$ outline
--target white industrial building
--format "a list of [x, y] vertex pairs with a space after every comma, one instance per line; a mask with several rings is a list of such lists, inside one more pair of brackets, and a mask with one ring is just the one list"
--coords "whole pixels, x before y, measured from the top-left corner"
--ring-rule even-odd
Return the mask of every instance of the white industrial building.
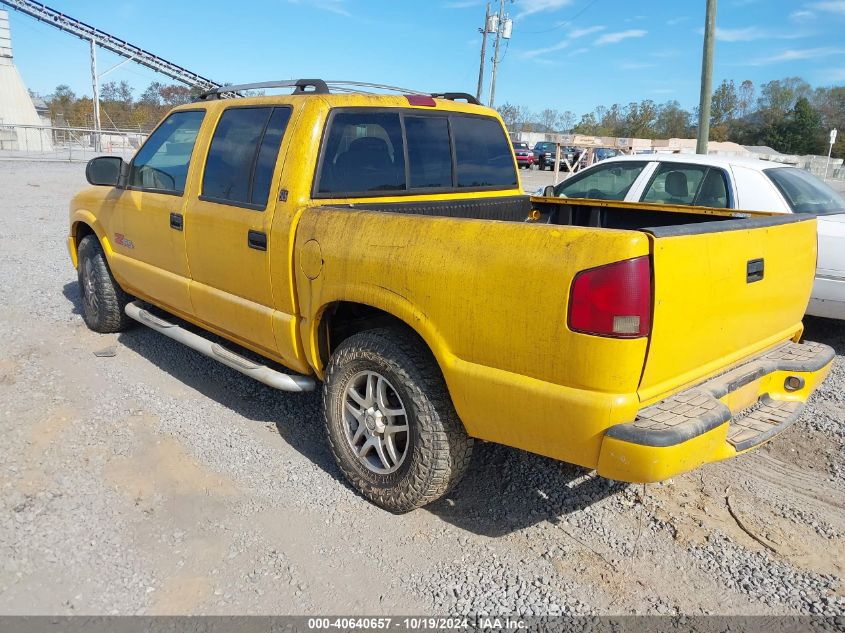
[[52, 151], [52, 134], [50, 129], [44, 127], [44, 122], [38, 114], [24, 82], [13, 61], [11, 37], [7, 11], [0, 10], [0, 150], [39, 151]]

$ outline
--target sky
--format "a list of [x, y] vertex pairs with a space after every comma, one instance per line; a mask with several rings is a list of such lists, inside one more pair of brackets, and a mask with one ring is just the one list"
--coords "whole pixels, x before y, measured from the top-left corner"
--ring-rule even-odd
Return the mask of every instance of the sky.
[[[485, 0], [243, 0], [239, 2], [158, 0], [46, 0], [47, 5], [217, 82], [239, 83], [298, 78], [344, 79], [397, 85], [419, 90], [476, 92]], [[659, 102], [675, 99], [690, 110], [698, 104], [705, 0], [505, 0], [506, 12], [513, 18], [513, 38], [502, 43], [495, 105], [511, 102], [536, 111], [549, 108], [581, 114], [599, 106], [649, 99]], [[757, 85], [796, 74], [816, 86], [845, 85], [845, 0], [718, 0], [714, 85], [724, 78], [740, 82], [749, 78]], [[78, 95], [91, 94], [89, 44], [9, 9], [15, 62], [29, 89], [46, 96], [59, 84], [68, 84]], [[126, 80], [140, 94], [151, 81], [171, 81], [131, 62], [103, 75], [101, 82]], [[122, 60], [115, 54], [98, 50], [98, 66], [101, 73]], [[492, 45], [489, 41], [483, 101], [489, 100]]]

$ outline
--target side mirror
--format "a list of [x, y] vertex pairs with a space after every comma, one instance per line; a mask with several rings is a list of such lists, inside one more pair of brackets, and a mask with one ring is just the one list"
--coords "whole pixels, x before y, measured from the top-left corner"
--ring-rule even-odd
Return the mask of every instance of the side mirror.
[[90, 184], [98, 186], [117, 186], [124, 171], [124, 163], [122, 158], [114, 156], [102, 156], [94, 158], [88, 162], [86, 169], [86, 178]]
[[546, 197], [555, 197], [556, 195], [555, 193], [555, 189], [553, 185], [547, 185], [543, 190], [543, 196]]

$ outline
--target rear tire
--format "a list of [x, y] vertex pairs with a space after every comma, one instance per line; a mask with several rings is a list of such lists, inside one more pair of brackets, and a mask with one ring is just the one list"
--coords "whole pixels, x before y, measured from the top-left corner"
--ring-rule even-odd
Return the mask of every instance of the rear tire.
[[81, 241], [78, 248], [78, 275], [80, 291], [82, 298], [82, 314], [84, 322], [91, 330], [102, 333], [114, 333], [125, 329], [133, 322], [124, 312], [126, 304], [133, 298], [122, 290], [111, 273], [102, 248], [95, 235], [87, 235]]
[[404, 513], [432, 502], [447, 492], [461, 477], [468, 467], [473, 445], [455, 411], [440, 369], [429, 349], [410, 331], [390, 328], [370, 330], [351, 336], [338, 346], [328, 364], [323, 391], [325, 423], [328, 440], [338, 465], [350, 483], [366, 498], [382, 508], [395, 513]]

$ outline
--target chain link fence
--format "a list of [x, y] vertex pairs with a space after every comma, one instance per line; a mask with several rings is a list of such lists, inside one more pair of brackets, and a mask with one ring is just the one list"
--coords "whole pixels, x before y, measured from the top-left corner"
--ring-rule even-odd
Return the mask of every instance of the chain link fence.
[[6, 124], [0, 123], [0, 160], [31, 160], [85, 162], [98, 155], [116, 155], [126, 159], [130, 158], [146, 139], [147, 133], [135, 130], [105, 130], [98, 132], [91, 128]]

